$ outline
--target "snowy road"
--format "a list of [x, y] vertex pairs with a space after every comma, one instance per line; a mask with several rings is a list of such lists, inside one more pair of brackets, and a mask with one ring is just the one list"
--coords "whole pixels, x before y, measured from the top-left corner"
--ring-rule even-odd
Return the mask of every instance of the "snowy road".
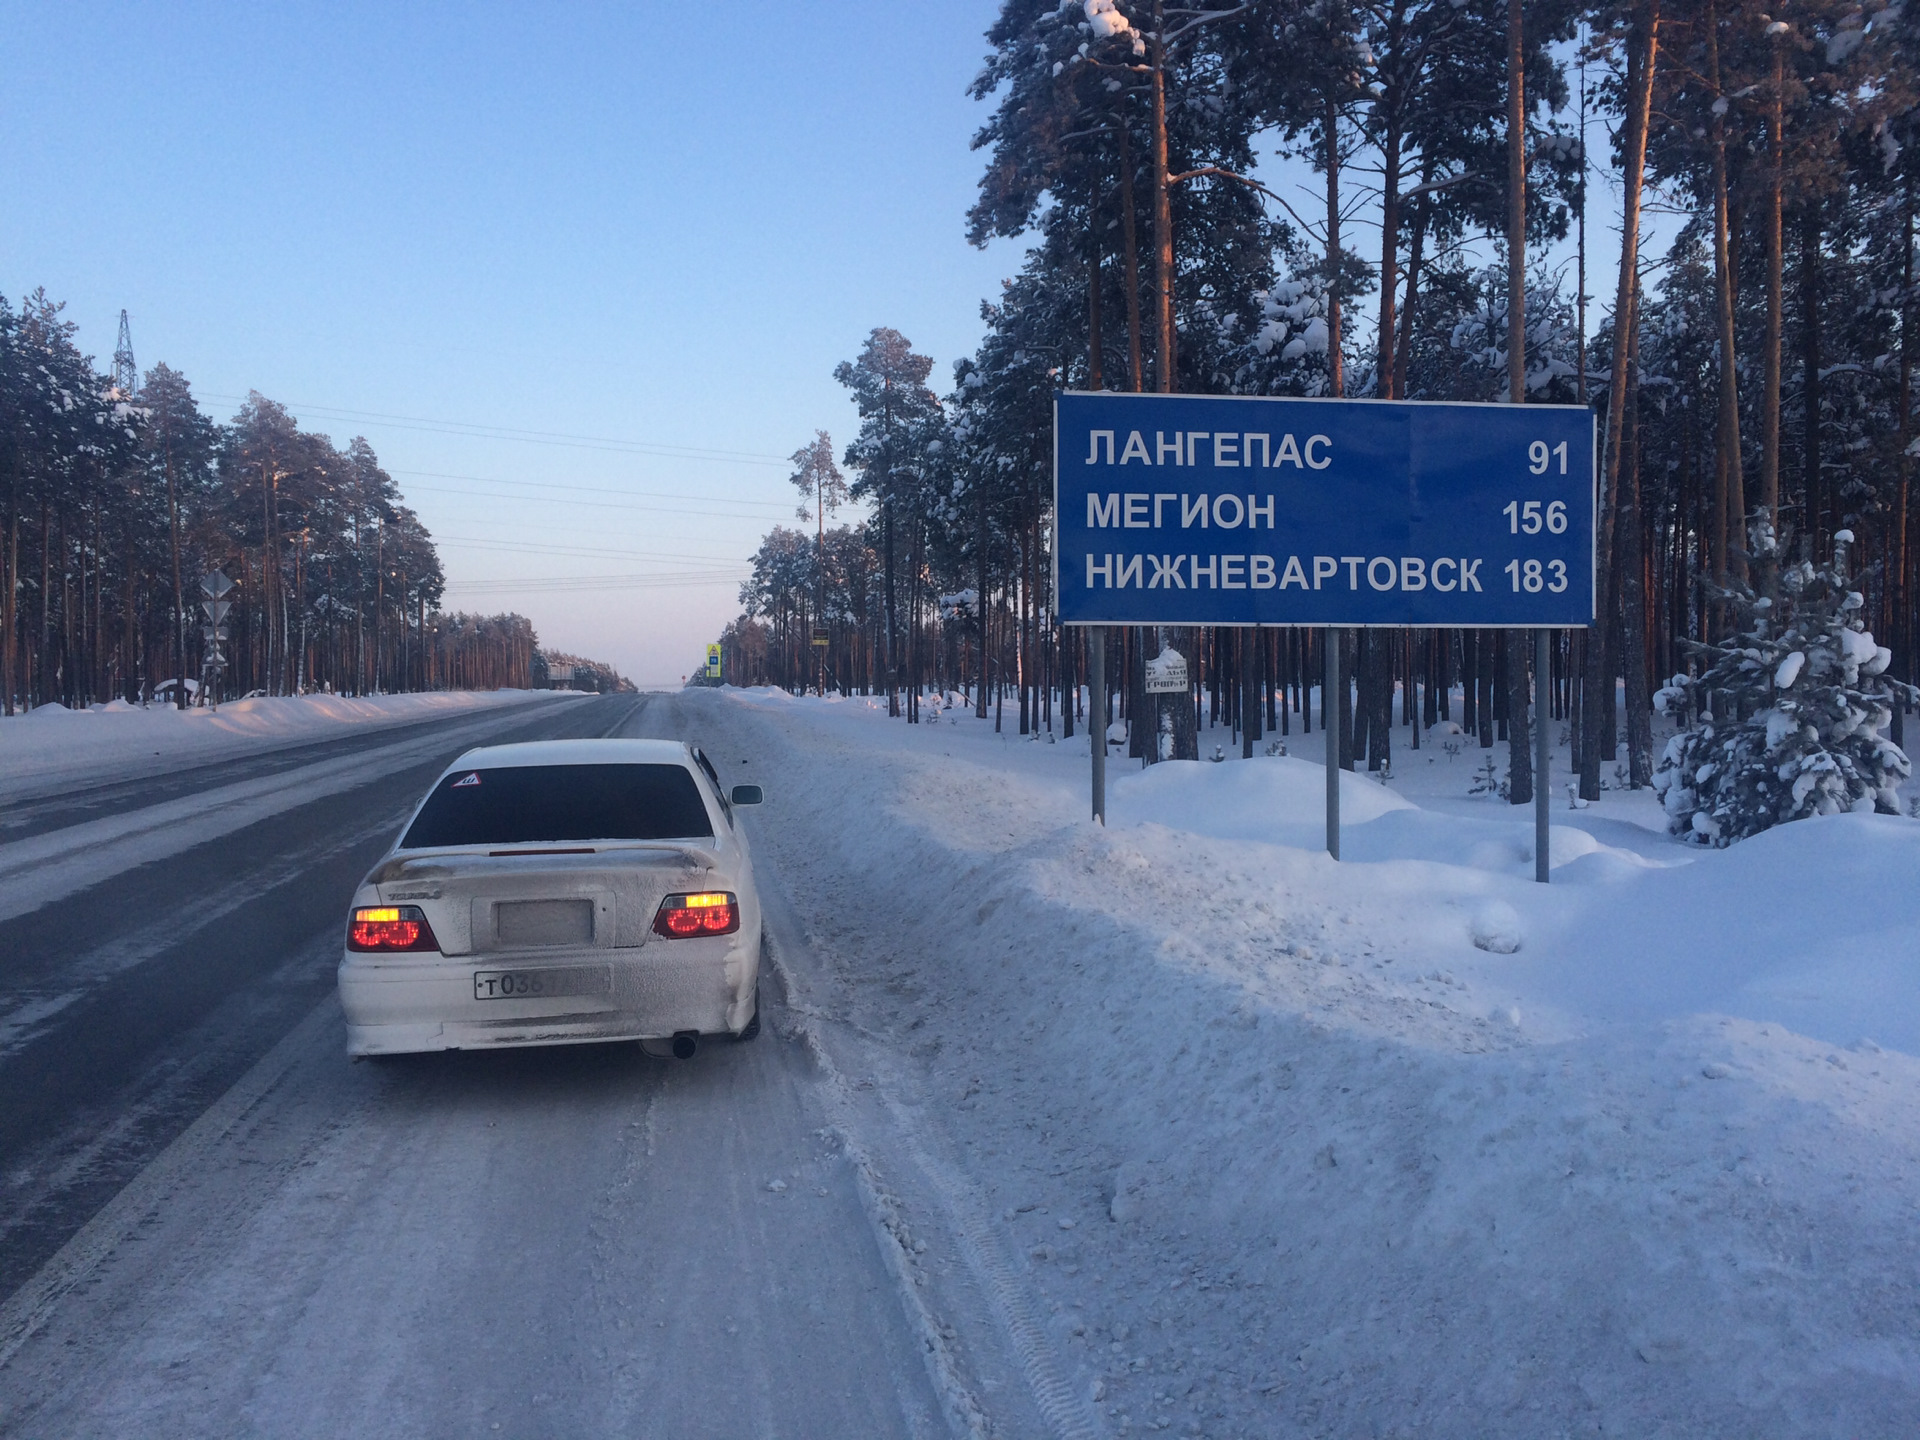
[[[1349, 863], [1319, 852], [1320, 772], [1284, 757], [1120, 775], [1111, 829], [1086, 822], [1083, 740], [1046, 745], [952, 710], [909, 728], [866, 699], [816, 701], [760, 691], [581, 700], [539, 716], [461, 719], [505, 735], [621, 733], [696, 737], [726, 774], [766, 785], [766, 805], [749, 813], [771, 945], [763, 1038], [658, 1068], [622, 1046], [346, 1064], [331, 990], [340, 905], [456, 736], [448, 730], [369, 738], [356, 779], [334, 752], [197, 791], [140, 791], [0, 848], [0, 903], [20, 876], [71, 887], [91, 864], [122, 869], [0, 927], [0, 1435], [195, 1434], [1238, 1436], [1893, 1436], [1920, 1424], [1920, 1292], [1910, 1235], [1920, 1207], [1920, 1067], [1910, 1002], [1919, 826], [1871, 815], [1791, 826], [1723, 853], [1676, 855], [1614, 801], [1609, 843], [1571, 832], [1552, 888], [1532, 885], [1523, 823], [1433, 794], [1425, 806], [1353, 776]], [[1741, 899], [1786, 890], [1789, 876], [1820, 895], [1882, 894], [1880, 905], [1775, 914]], [[1527, 934], [1519, 952], [1478, 949], [1470, 935], [1490, 899], [1510, 905]], [[146, 821], [197, 797], [217, 835]], [[1845, 1027], [1869, 1003], [1886, 1046]], [[189, 841], [167, 858], [137, 861], [159, 834]]]
[[[936, 1386], [945, 1347], [924, 1311], [902, 1298], [900, 1254], [882, 1256], [873, 1175], [832, 1124], [838, 1088], [823, 1053], [780, 1033], [784, 998], [775, 975], [770, 1033], [755, 1045], [709, 1049], [691, 1066], [652, 1063], [625, 1046], [422, 1058], [382, 1066], [346, 1063], [332, 987], [340, 906], [436, 766], [475, 737], [471, 720], [426, 759], [384, 737], [368, 751], [400, 760], [307, 803], [0, 924], [9, 966], [0, 981], [0, 1169], [7, 1195], [0, 1247], [0, 1434], [395, 1434], [947, 1434], [956, 1402]], [[608, 697], [537, 717], [497, 717], [488, 736], [681, 734], [678, 697]], [[191, 798], [175, 780], [70, 813], [89, 823]], [[274, 778], [329, 772], [342, 758], [334, 746], [305, 766], [277, 761]]]

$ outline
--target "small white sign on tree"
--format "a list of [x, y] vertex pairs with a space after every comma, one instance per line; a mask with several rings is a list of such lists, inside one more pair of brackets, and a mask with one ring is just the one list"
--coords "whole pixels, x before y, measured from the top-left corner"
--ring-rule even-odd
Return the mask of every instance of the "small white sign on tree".
[[1168, 647], [1157, 656], [1148, 660], [1145, 667], [1145, 691], [1149, 694], [1178, 694], [1187, 692], [1189, 688], [1188, 666], [1185, 657]]

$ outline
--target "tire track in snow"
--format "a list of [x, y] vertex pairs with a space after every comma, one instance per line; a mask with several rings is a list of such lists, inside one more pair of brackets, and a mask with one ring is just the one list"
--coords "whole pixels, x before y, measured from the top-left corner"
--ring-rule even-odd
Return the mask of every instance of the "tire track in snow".
[[[825, 1079], [842, 1145], [858, 1179], [862, 1202], [904, 1306], [925, 1347], [930, 1371], [955, 1425], [971, 1437], [991, 1436], [996, 1429], [967, 1385], [943, 1327], [921, 1294], [924, 1279], [915, 1269], [912, 1237], [901, 1200], [886, 1182], [860, 1132], [852, 1090], [822, 1039], [820, 1022], [839, 1023], [804, 1002], [792, 968], [781, 953], [804, 932], [783, 888], [762, 882], [762, 901], [770, 926], [769, 954], [787, 995], [789, 1013], [803, 1020], [795, 1027]], [[1050, 1432], [1060, 1440], [1096, 1440], [1102, 1433], [1088, 1405], [1068, 1379], [1025, 1287], [1009, 1264], [988, 1219], [989, 1206], [951, 1165], [935, 1160], [919, 1137], [919, 1126], [891, 1098], [885, 1102], [894, 1133], [889, 1138], [901, 1147], [938, 1205], [963, 1262], [998, 1323]]]
[[0, 1370], [51, 1315], [63, 1297], [83, 1283], [209, 1153], [271, 1095], [303, 1052], [320, 1041], [323, 1031], [338, 1021], [337, 999], [330, 994], [52, 1256], [39, 1271], [0, 1306]]

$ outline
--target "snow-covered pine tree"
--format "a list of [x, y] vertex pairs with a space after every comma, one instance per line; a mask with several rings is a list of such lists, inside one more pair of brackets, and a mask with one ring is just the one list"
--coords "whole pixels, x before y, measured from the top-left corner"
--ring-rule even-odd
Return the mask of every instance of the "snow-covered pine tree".
[[[1863, 626], [1863, 595], [1851, 587], [1846, 556], [1854, 535], [1841, 529], [1826, 567], [1803, 561], [1779, 569], [1777, 601], [1742, 582], [1720, 593], [1742, 626], [1723, 643], [1688, 643], [1703, 665], [1699, 676], [1678, 675], [1655, 696], [1657, 709], [1681, 719], [1684, 728], [1669, 741], [1652, 782], [1667, 811], [1670, 831], [1691, 842], [1721, 847], [1788, 820], [1853, 811], [1899, 814], [1897, 788], [1911, 773], [1909, 757], [1883, 734], [1896, 695], [1913, 704], [1917, 691], [1885, 674], [1892, 657]], [[1753, 574], [1764, 577], [1779, 565], [1780, 542], [1763, 516], [1754, 526]]]

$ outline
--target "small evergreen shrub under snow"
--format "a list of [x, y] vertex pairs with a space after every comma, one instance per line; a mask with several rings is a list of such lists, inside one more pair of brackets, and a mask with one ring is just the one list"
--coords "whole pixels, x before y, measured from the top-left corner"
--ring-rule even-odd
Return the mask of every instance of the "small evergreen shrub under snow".
[[[1845, 560], [1851, 531], [1837, 532], [1832, 563], [1821, 569], [1806, 561], [1780, 569], [1777, 602], [1743, 583], [1722, 594], [1739, 619], [1742, 632], [1716, 644], [1688, 643], [1704, 669], [1699, 676], [1677, 676], [1655, 696], [1656, 707], [1683, 725], [1669, 742], [1653, 778], [1673, 833], [1695, 843], [1723, 846], [1788, 820], [1853, 811], [1900, 814], [1897, 787], [1911, 774], [1908, 756], [1881, 733], [1897, 700], [1913, 704], [1920, 692], [1885, 675], [1892, 652], [1877, 644], [1862, 623], [1863, 596], [1850, 588]], [[1763, 576], [1778, 564], [1779, 542], [1770, 525], [1757, 527], [1753, 569]]]

